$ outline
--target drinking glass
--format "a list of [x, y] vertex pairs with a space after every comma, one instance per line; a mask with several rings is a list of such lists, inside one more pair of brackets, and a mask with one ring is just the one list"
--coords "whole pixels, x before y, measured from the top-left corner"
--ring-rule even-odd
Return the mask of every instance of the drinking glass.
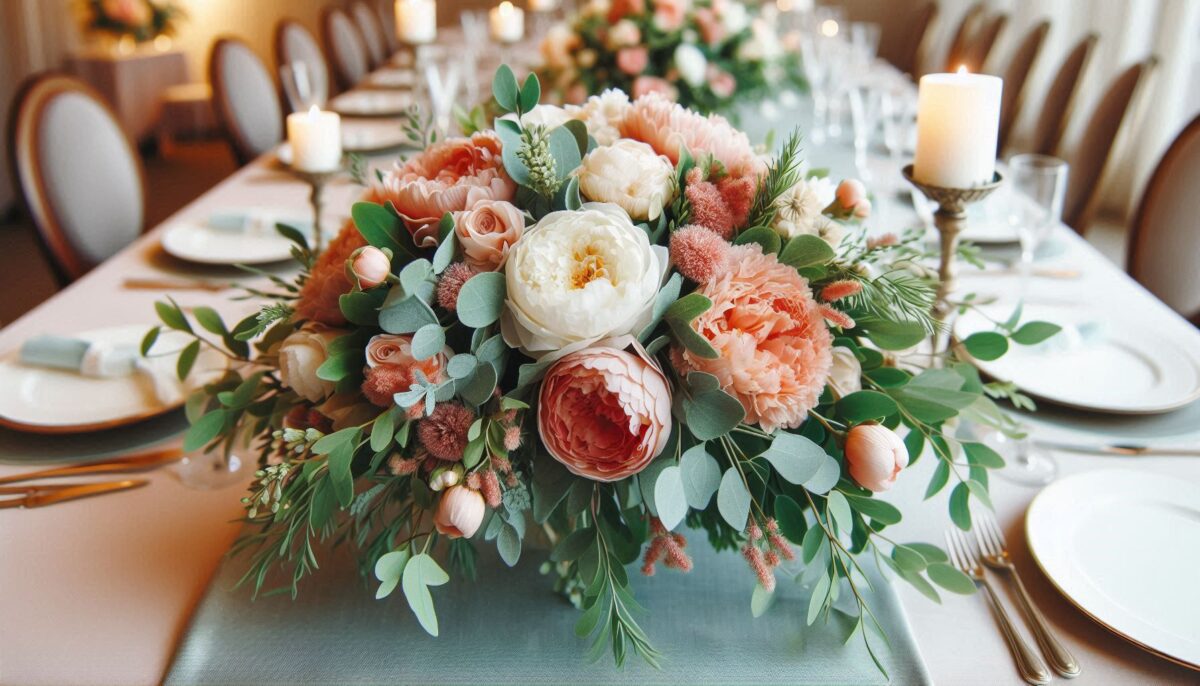
[[849, 98], [854, 134], [855, 165], [858, 176], [864, 182], [872, 181], [872, 176], [868, 164], [869, 147], [879, 122], [882, 105], [882, 92], [867, 78], [862, 78], [849, 90]]
[[313, 76], [309, 69], [307, 64], [301, 61], [294, 61], [280, 66], [280, 75], [286, 96], [293, 112], [304, 112], [315, 106], [319, 107], [323, 105], [315, 87]]
[[209, 490], [220, 489], [241, 482], [246, 482], [253, 469], [254, 460], [244, 460], [233, 451], [227, 452], [224, 445], [220, 445], [209, 451], [202, 449], [186, 453], [173, 468], [174, 475], [185, 487], [197, 490]]
[[1038, 247], [1061, 220], [1067, 182], [1068, 166], [1065, 161], [1050, 156], [1037, 154], [1021, 154], [1011, 158], [1008, 166], [1009, 194], [1008, 221], [1017, 233], [1021, 247], [1021, 297], [1025, 297], [1028, 293], [1035, 254]]
[[996, 475], [1010, 482], [1029, 486], [1043, 486], [1053, 481], [1058, 476], [1058, 464], [1048, 450], [1038, 444], [1028, 435], [1018, 438], [1009, 437], [996, 430], [987, 442], [1005, 459], [1005, 467], [995, 472]]
[[434, 59], [429, 59], [424, 66], [424, 76], [436, 129], [442, 137], [449, 136], [453, 109], [460, 85], [460, 76], [463, 65], [457, 55], [444, 55]]
[[877, 55], [881, 32], [881, 27], [878, 23], [864, 22], [852, 22], [849, 27], [849, 38], [856, 69], [869, 69]]

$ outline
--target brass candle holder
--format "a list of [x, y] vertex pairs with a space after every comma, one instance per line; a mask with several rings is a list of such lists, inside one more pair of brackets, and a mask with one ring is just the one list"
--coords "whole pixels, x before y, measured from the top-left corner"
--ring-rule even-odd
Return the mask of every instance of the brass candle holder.
[[322, 251], [324, 234], [322, 227], [322, 218], [324, 203], [324, 191], [326, 184], [343, 172], [341, 168], [323, 171], [312, 171], [299, 169], [291, 165], [285, 165], [286, 169], [293, 175], [310, 185], [310, 203], [313, 210], [313, 243], [312, 250], [314, 254], [318, 254]]
[[913, 176], [913, 165], [909, 164], [902, 169], [905, 179], [914, 185], [928, 198], [939, 205], [934, 214], [934, 223], [939, 235], [940, 243], [939, 281], [933, 313], [939, 321], [944, 321], [953, 308], [948, 299], [955, 286], [957, 271], [955, 261], [960, 235], [966, 226], [966, 207], [985, 198], [1001, 185], [1003, 178], [997, 171], [989, 183], [971, 188], [947, 188], [920, 183]]

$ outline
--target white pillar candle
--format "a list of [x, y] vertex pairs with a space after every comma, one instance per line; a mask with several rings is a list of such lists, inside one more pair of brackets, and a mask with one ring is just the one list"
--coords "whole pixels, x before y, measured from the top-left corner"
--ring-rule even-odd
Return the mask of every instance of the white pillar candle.
[[315, 105], [307, 112], [297, 112], [287, 116], [287, 138], [292, 150], [292, 165], [295, 169], [314, 172], [331, 171], [340, 167], [343, 153], [342, 147], [339, 115], [333, 112], [321, 111]]
[[921, 78], [918, 98], [917, 139], [913, 171], [914, 179], [924, 184], [948, 188], [969, 188], [989, 183], [994, 176], [1002, 86], [1002, 79], [994, 76], [967, 73], [962, 68], [956, 74], [930, 74]]
[[558, 0], [527, 0], [527, 3], [530, 10], [534, 12], [549, 12], [558, 8]]
[[436, 38], [437, 27], [436, 10], [436, 4], [434, 0], [396, 0], [395, 7], [396, 31], [400, 40], [406, 43], [415, 45], [432, 43]]
[[491, 9], [489, 15], [491, 34], [493, 39], [502, 43], [515, 43], [521, 41], [524, 35], [524, 11], [516, 7], [508, 0], [504, 0], [497, 6]]

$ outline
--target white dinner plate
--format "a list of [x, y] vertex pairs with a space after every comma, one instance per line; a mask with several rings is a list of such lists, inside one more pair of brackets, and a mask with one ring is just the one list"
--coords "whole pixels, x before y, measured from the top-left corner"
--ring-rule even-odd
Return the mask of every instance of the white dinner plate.
[[1102, 470], [1073, 475], [1051, 484], [1035, 497], [1026, 514], [1026, 533], [1031, 554], [1052, 583], [1078, 608], [1108, 629], [1150, 651], [1195, 669], [1200, 669], [1200, 584], [1196, 583], [1200, 560], [1200, 485], [1175, 478], [1128, 470]]
[[[151, 378], [141, 373], [109, 378], [88, 377], [71, 371], [21, 364], [18, 350], [13, 350], [0, 358], [0, 401], [0, 425], [19, 430], [40, 433], [71, 433], [102, 430], [137, 422], [169, 412], [182, 406], [188, 392], [224, 369], [226, 358], [211, 349], [202, 347], [188, 381], [180, 383], [174, 375], [177, 354], [192, 340], [181, 332], [163, 332], [151, 351], [152, 355], [163, 353], [154, 362], [154, 376], [172, 392], [169, 398], [160, 397]], [[84, 340], [105, 342], [112, 345], [138, 345], [151, 326], [147, 324], [106, 328], [72, 334]]]
[[169, 255], [194, 263], [227, 265], [240, 264], [264, 264], [291, 259], [292, 242], [278, 232], [275, 227], [276, 222], [292, 225], [305, 231], [311, 241], [311, 219], [293, 216], [283, 216], [264, 208], [244, 208], [230, 210], [221, 214], [230, 215], [244, 213], [250, 220], [250, 225], [243, 229], [233, 229], [214, 225], [212, 220], [199, 219], [195, 220], [182, 219], [171, 222], [163, 231], [161, 238], [162, 247]]
[[401, 89], [410, 88], [416, 85], [416, 74], [410, 69], [384, 67], [373, 72], [368, 76], [366, 81], [368, 85], [381, 88], [397, 88]]
[[414, 102], [412, 95], [406, 92], [387, 90], [357, 90], [341, 94], [332, 99], [329, 104], [330, 109], [346, 117], [394, 117], [402, 115]]
[[[1029, 302], [1024, 308], [1022, 321], [1041, 320], [1061, 325], [1064, 331], [1042, 344], [1034, 346], [1012, 345], [999, 360], [974, 362], [983, 372], [997, 379], [1012, 381], [1021, 391], [1042, 400], [1079, 409], [1120, 414], [1155, 414], [1180, 408], [1200, 398], [1200, 352], [1172, 337], [1171, 329], [1123, 326], [1110, 323], [1106, 311], [1079, 303], [1046, 300]], [[960, 340], [975, 332], [995, 329], [993, 323], [977, 311], [968, 311], [955, 324], [955, 334]], [[981, 308], [992, 320], [1005, 321], [1014, 307], [1012, 303], [991, 305]]]

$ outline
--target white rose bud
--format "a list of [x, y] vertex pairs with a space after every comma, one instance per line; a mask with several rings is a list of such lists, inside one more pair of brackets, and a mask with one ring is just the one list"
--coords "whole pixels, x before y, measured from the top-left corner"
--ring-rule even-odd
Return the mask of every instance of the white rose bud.
[[284, 339], [279, 348], [280, 379], [283, 385], [292, 389], [300, 396], [309, 402], [316, 403], [320, 402], [333, 393], [335, 383], [317, 378], [316, 371], [327, 359], [328, 346], [344, 332], [338, 330], [301, 328]]
[[839, 346], [832, 349], [833, 364], [828, 379], [828, 384], [839, 398], [853, 393], [862, 390], [862, 371], [860, 362], [851, 349]]

